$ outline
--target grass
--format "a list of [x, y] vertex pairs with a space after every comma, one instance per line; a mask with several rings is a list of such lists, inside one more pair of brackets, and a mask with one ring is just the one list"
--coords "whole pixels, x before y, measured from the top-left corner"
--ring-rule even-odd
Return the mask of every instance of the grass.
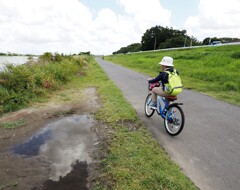
[[[76, 86], [83, 88], [95, 86], [102, 102], [102, 107], [96, 112], [96, 119], [97, 119], [111, 127], [112, 132], [111, 143], [108, 148], [106, 158], [102, 161], [103, 166], [99, 183], [95, 186], [94, 190], [101, 189], [131, 190], [142, 189], [179, 189], [197, 189], [191, 181], [186, 177], [178, 166], [168, 158], [166, 154], [141, 123], [130, 103], [126, 101], [121, 92], [111, 80], [109, 80], [107, 76], [101, 68], [92, 60], [86, 73], [86, 76], [76, 80]], [[130, 130], [128, 125], [134, 125], [140, 128], [137, 130]]]
[[12, 122], [0, 123], [0, 127], [1, 126], [6, 129], [12, 129], [25, 125], [25, 121], [23, 120], [17, 120], [19, 121]]
[[0, 186], [0, 190], [3, 190], [7, 188], [11, 188], [12, 189], [13, 188], [14, 189], [17, 187], [18, 183], [16, 182], [13, 182], [9, 183], [9, 184], [4, 186]]
[[173, 56], [175, 66], [180, 72], [181, 77], [185, 88], [191, 89], [205, 93], [216, 98], [233, 104], [240, 105], [240, 48], [239, 44], [234, 46], [225, 46], [211, 47], [197, 48], [178, 50], [162, 51], [148, 52], [132, 54], [124, 54], [118, 55], [106, 56], [105, 59], [116, 63], [140, 72], [144, 73], [153, 77], [157, 76], [160, 69], [158, 64], [164, 55]]
[[157, 143], [143, 127], [138, 131], [132, 132], [125, 128], [118, 128], [114, 140], [110, 147], [109, 152], [105, 161], [106, 171], [108, 175], [112, 176], [112, 179], [115, 183], [115, 189], [133, 189], [131, 190], [140, 189], [197, 189], [193, 184], [182, 172], [179, 167], [175, 164], [167, 157], [165, 152], [161, 149]]
[[[69, 56], [52, 56], [48, 60], [44, 57], [36, 62], [32, 62], [14, 67], [13, 65], [7, 65], [5, 70], [0, 73], [0, 114], [8, 112], [17, 110], [27, 106], [31, 100], [36, 99], [44, 96], [47, 92], [56, 90], [62, 85], [72, 80], [71, 79], [84, 64], [82, 59], [74, 59]], [[58, 58], [59, 60], [55, 59]]]

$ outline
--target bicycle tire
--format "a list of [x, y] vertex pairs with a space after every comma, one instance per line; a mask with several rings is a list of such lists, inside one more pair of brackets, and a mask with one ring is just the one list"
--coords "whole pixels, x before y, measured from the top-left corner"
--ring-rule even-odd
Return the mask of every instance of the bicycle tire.
[[172, 136], [176, 136], [180, 134], [182, 131], [184, 127], [185, 119], [184, 113], [182, 109], [179, 105], [175, 104], [171, 104], [167, 109], [166, 116], [164, 119], [164, 126], [168, 134]]
[[154, 114], [155, 110], [151, 109], [149, 105], [152, 100], [151, 99], [151, 93], [149, 93], [146, 98], [144, 106], [145, 115], [150, 118], [153, 114]]

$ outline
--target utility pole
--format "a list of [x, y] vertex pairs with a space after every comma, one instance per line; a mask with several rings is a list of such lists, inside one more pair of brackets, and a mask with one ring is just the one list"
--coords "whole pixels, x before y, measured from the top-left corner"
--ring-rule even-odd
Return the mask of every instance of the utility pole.
[[185, 34], [184, 46], [185, 48], [186, 46], [186, 38], [187, 36]]
[[209, 38], [209, 46], [211, 43], [211, 38]]
[[192, 35], [191, 39], [190, 48], [192, 45], [193, 37]]
[[156, 35], [155, 37], [154, 46], [154, 51], [156, 48]]

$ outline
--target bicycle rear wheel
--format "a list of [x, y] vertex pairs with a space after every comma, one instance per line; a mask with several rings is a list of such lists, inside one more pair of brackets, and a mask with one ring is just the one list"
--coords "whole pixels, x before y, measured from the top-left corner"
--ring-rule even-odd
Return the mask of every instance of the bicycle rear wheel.
[[144, 106], [145, 114], [147, 117], [150, 117], [154, 114], [155, 110], [151, 109], [150, 106], [149, 106], [152, 101], [151, 96], [151, 94], [148, 94], [148, 96], [146, 98]]
[[172, 136], [176, 136], [176, 135], [180, 134], [183, 129], [185, 120], [184, 113], [180, 106], [179, 106], [175, 104], [171, 104], [167, 109], [166, 117], [164, 119], [164, 125], [166, 130], [168, 134]]

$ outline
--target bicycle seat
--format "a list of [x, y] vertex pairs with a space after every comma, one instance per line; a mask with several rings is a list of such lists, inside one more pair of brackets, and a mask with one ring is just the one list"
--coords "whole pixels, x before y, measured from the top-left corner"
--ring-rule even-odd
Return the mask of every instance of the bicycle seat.
[[177, 100], [177, 96], [166, 96], [165, 98], [171, 101]]

